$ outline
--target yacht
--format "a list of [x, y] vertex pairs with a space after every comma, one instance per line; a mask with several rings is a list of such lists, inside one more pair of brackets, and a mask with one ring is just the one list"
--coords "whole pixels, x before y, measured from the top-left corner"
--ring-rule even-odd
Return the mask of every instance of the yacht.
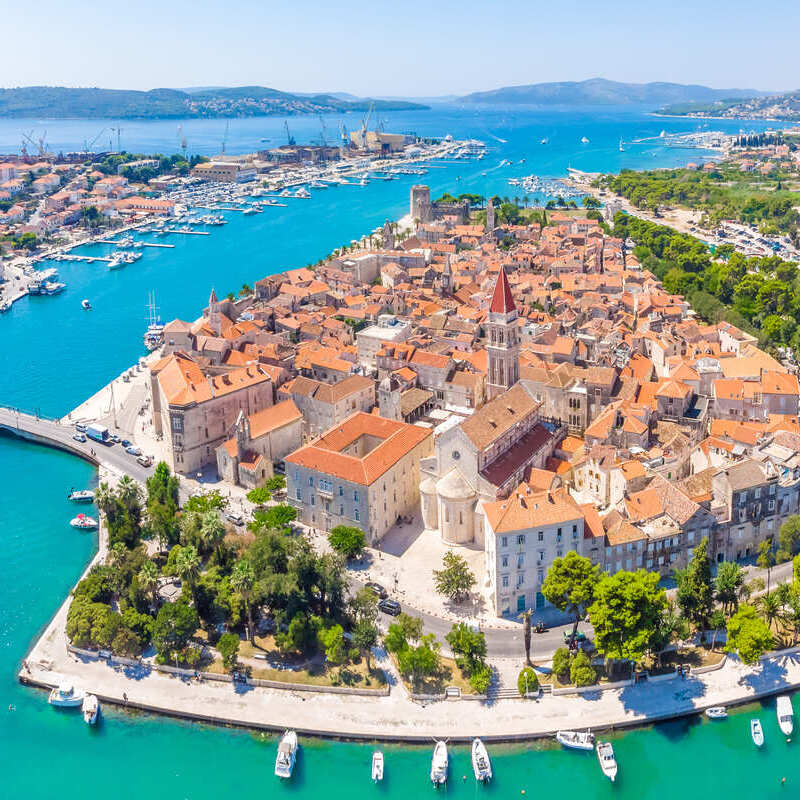
[[615, 757], [612, 744], [609, 742], [602, 742], [597, 744], [596, 750], [599, 763], [604, 775], [614, 782], [616, 777], [618, 767]]
[[58, 707], [78, 707], [82, 705], [86, 693], [83, 690], [77, 689], [71, 684], [60, 684], [57, 688], [53, 688], [50, 693], [48, 701], [50, 705]]
[[472, 763], [475, 779], [480, 782], [486, 782], [492, 780], [492, 767], [488, 752], [484, 744], [479, 738], [475, 738], [472, 743], [471, 754]]
[[151, 352], [159, 348], [164, 343], [164, 325], [161, 323], [160, 318], [157, 314], [158, 309], [155, 304], [155, 299], [154, 292], [151, 292], [148, 299], [148, 303], [147, 307], [148, 311], [148, 326], [144, 335], [143, 340], [144, 346]]
[[727, 718], [728, 714], [726, 708], [722, 706], [707, 708], [705, 712], [706, 717], [712, 720], [718, 720]]
[[384, 754], [380, 751], [374, 751], [372, 757], [371, 775], [373, 782], [377, 783], [383, 780], [384, 766]]
[[619, 144], [619, 150], [620, 152], [624, 152], [623, 140], [621, 137]]
[[279, 194], [280, 197], [289, 197], [292, 195], [291, 194], [288, 188], [284, 188]]
[[793, 711], [791, 699], [788, 695], [782, 695], [777, 698], [777, 705], [776, 709], [780, 730], [787, 737], [791, 735], [793, 731]]
[[87, 694], [82, 701], [82, 712], [84, 720], [87, 724], [92, 725], [96, 723], [99, 713], [99, 703], [97, 697], [92, 694]]
[[48, 281], [44, 283], [43, 292], [48, 295], [54, 295], [59, 293], [66, 288], [66, 284], [61, 282], [53, 281]]
[[108, 269], [113, 270], [120, 269], [127, 265], [128, 262], [123, 257], [122, 253], [115, 252], [111, 257], [111, 259], [108, 263]]
[[90, 310], [92, 307], [90, 302], [88, 299], [84, 299], [81, 301], [81, 305], [84, 310]]
[[750, 728], [752, 740], [757, 747], [763, 746], [764, 742], [764, 735], [762, 726], [760, 720], [756, 718], [750, 720]]
[[85, 514], [81, 513], [70, 521], [70, 525], [75, 528], [83, 530], [92, 530], [98, 527], [97, 521], [93, 518]]
[[557, 731], [556, 735], [556, 739], [564, 748], [590, 751], [594, 749], [595, 741], [595, 736], [591, 732], [563, 731]]
[[434, 786], [438, 786], [446, 783], [449, 763], [447, 745], [442, 739], [435, 744], [431, 762], [430, 778]]
[[306, 188], [300, 187], [295, 191], [295, 197], [303, 199], [310, 199], [311, 195]]
[[0, 302], [0, 313], [3, 313], [8, 311], [11, 307], [11, 303], [7, 301], [4, 301]]
[[309, 184], [311, 188], [320, 189], [324, 189], [328, 188], [328, 184], [325, 183], [318, 180], [313, 180]]
[[275, 775], [281, 778], [290, 778], [295, 764], [297, 751], [298, 747], [297, 736], [294, 731], [286, 731], [282, 737], [279, 744], [275, 765]]
[[68, 499], [73, 502], [83, 503], [84, 502], [92, 502], [94, 499], [94, 492], [91, 490], [71, 490], [68, 496]]
[[585, 136], [583, 136], [580, 141], [581, 141], [582, 144], [588, 144], [590, 140]]
[[261, 212], [260, 208], [255, 206], [251, 206], [243, 211], [243, 216], [249, 216], [254, 215]]

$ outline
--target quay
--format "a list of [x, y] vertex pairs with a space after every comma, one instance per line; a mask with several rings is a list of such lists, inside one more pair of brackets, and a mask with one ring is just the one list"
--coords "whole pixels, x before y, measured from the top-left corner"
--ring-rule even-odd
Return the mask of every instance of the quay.
[[196, 231], [192, 230], [190, 231], [175, 229], [165, 229], [165, 232], [171, 234], [196, 235], [210, 235], [209, 231]]

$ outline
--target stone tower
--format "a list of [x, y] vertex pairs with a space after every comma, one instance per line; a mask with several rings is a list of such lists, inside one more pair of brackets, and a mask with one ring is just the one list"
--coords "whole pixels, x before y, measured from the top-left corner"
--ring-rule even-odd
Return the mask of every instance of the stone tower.
[[442, 294], [449, 294], [452, 290], [452, 274], [451, 257], [448, 252], [445, 257], [445, 262], [443, 271], [440, 277], [440, 287]]
[[505, 269], [501, 267], [491, 300], [488, 316], [485, 325], [487, 332], [488, 376], [487, 385], [489, 400], [506, 390], [519, 381], [519, 348], [517, 324], [517, 312]]
[[495, 214], [493, 202], [491, 198], [488, 199], [486, 210], [486, 231], [490, 232], [494, 230], [496, 225], [495, 220]]
[[428, 185], [412, 185], [410, 192], [410, 215], [413, 220], [418, 220], [421, 222], [426, 222], [430, 221], [432, 214], [431, 209], [430, 190]]
[[403, 420], [401, 405], [401, 395], [399, 383], [395, 377], [391, 376], [387, 376], [378, 384], [378, 401], [379, 413], [381, 417], [399, 421]]
[[209, 324], [216, 336], [221, 336], [221, 316], [220, 305], [214, 288], [212, 288], [209, 300], [209, 314], [208, 318]]
[[249, 447], [251, 439], [249, 417], [240, 409], [235, 426], [235, 432], [237, 452], [237, 459], [240, 463]]
[[395, 246], [395, 238], [390, 221], [387, 219], [384, 224], [382, 231], [382, 248], [388, 250], [394, 250]]

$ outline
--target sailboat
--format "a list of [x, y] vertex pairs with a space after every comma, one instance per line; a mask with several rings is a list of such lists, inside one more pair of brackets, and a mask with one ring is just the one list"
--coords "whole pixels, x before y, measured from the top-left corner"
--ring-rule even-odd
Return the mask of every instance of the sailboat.
[[143, 338], [144, 346], [151, 352], [161, 346], [164, 340], [164, 326], [161, 322], [157, 314], [158, 309], [155, 304], [155, 299], [154, 292], [150, 292], [147, 305], [148, 313], [148, 327]]
[[620, 138], [619, 146], [619, 150], [620, 152], [624, 152], [623, 140], [624, 139]]

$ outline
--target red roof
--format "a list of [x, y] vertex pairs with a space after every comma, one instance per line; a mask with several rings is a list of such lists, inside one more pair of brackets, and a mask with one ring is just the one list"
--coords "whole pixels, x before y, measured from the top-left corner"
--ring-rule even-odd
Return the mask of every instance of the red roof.
[[505, 272], [505, 268], [501, 266], [497, 282], [495, 286], [490, 306], [490, 312], [506, 314], [516, 309], [509, 282]]

